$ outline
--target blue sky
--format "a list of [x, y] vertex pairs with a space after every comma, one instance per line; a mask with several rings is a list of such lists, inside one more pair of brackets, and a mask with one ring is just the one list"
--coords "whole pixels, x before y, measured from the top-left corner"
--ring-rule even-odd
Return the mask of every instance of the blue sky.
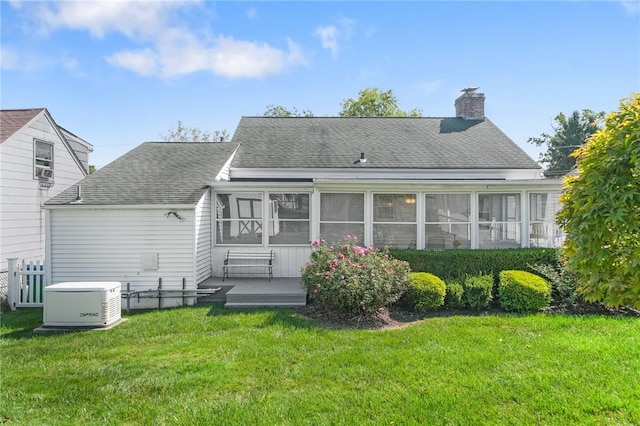
[[485, 115], [536, 160], [541, 150], [525, 141], [550, 130], [555, 114], [585, 109], [610, 112], [617, 109], [620, 100], [640, 90], [640, 13], [638, 1], [543, 1], [341, 2], [121, 1], [70, 2], [1, 1], [0, 87], [2, 109], [47, 107], [57, 123], [95, 145], [89, 162], [100, 168], [143, 142], [157, 140], [180, 120], [187, 126], [233, 133], [242, 115], [262, 115], [269, 105], [311, 110], [317, 116], [337, 114], [344, 98], [354, 98], [367, 86], [394, 91], [402, 109], [420, 108], [424, 116], [454, 116], [454, 101], [463, 87], [478, 86], [486, 96]]

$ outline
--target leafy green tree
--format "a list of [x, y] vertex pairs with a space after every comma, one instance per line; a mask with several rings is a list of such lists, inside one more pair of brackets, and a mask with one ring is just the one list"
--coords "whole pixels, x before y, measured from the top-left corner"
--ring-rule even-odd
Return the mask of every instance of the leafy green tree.
[[382, 91], [375, 87], [373, 88], [367, 88], [359, 92], [358, 99], [345, 99], [341, 104], [342, 110], [339, 115], [342, 117], [418, 117], [422, 116], [421, 110], [417, 109], [406, 111], [400, 109], [397, 99], [392, 90]]
[[545, 172], [546, 177], [558, 177], [564, 175], [573, 169], [576, 161], [570, 154], [585, 143], [588, 138], [598, 130], [598, 126], [605, 116], [604, 112], [595, 113], [585, 108], [582, 112], [575, 111], [568, 117], [562, 113], [558, 114], [555, 118], [552, 127], [554, 134], [542, 133], [540, 137], [531, 138], [527, 141], [537, 146], [546, 146], [547, 151], [540, 155], [540, 162], [547, 165]]
[[640, 308], [640, 93], [635, 93], [629, 98], [621, 101], [619, 110], [610, 114], [606, 120], [604, 128], [599, 130], [573, 155], [577, 156], [577, 175], [566, 178], [564, 191], [561, 199], [563, 206], [558, 215], [558, 221], [567, 235], [566, 248], [569, 267], [580, 275], [578, 290], [587, 301], [598, 301], [612, 307], [629, 306]]
[[300, 113], [296, 107], [291, 110], [279, 105], [268, 105], [267, 109], [263, 115], [267, 117], [312, 117], [315, 115], [309, 110], [303, 110]]
[[226, 130], [210, 132], [192, 127], [185, 127], [181, 121], [179, 120], [176, 128], [170, 128], [167, 134], [161, 136], [162, 140], [166, 142], [229, 142], [230, 136]]
[[96, 165], [89, 165], [88, 172], [89, 175], [94, 174], [97, 170], [95, 166]]

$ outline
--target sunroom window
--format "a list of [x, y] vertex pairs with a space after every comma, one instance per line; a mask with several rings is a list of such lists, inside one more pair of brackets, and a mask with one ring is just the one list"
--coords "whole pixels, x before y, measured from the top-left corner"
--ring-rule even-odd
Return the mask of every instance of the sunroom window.
[[359, 243], [364, 243], [364, 194], [360, 193], [322, 193], [320, 197], [320, 237], [331, 242], [342, 240], [348, 235], [357, 236]]
[[416, 248], [416, 234], [417, 230], [416, 213], [416, 201], [417, 199], [415, 194], [373, 194], [373, 244], [379, 247], [412, 248]]
[[216, 223], [216, 244], [230, 244], [257, 245], [262, 244], [263, 223], [262, 214], [262, 193], [256, 192], [238, 192], [234, 193], [217, 193], [215, 199]]
[[558, 198], [560, 194], [551, 192], [553, 193], [529, 193], [529, 228], [530, 246], [539, 247], [556, 247], [561, 245], [564, 239], [564, 236], [560, 228], [556, 225], [555, 218], [560, 206]]
[[49, 179], [54, 177], [54, 165], [53, 161], [54, 145], [51, 143], [35, 140], [34, 155], [34, 177], [40, 179]]
[[521, 221], [520, 194], [478, 194], [478, 235], [480, 248], [499, 248], [520, 247], [521, 243]]
[[470, 194], [425, 194], [425, 249], [433, 249], [470, 248], [471, 223], [470, 210]]
[[269, 244], [308, 244], [310, 241], [310, 207], [309, 200], [310, 198], [308, 193], [273, 193], [269, 195]]

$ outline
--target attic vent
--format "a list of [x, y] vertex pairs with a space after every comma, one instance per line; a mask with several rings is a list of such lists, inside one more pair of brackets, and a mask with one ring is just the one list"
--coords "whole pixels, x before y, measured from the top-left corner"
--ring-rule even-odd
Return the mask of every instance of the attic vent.
[[83, 204], [81, 186], [79, 185], [77, 185], [77, 195], [75, 200], [68, 203], [71, 204]]
[[365, 153], [360, 153], [360, 158], [353, 163], [355, 164], [362, 163], [366, 163], [367, 161], [366, 156], [365, 158]]

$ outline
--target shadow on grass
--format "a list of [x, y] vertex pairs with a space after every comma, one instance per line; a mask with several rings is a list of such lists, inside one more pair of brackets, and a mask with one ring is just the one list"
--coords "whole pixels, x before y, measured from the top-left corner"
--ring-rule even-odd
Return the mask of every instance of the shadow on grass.
[[[1, 332], [0, 331], [1, 338], [19, 339], [30, 338], [34, 336], [34, 329], [42, 325], [43, 319], [43, 308], [22, 308], [14, 311], [4, 311], [0, 314]], [[3, 332], [8, 329], [13, 330], [9, 332]]]
[[288, 328], [305, 329], [316, 328], [312, 321], [300, 314], [296, 308], [261, 307], [257, 308], [225, 308], [223, 302], [211, 304], [207, 316], [220, 317], [262, 314], [265, 318], [260, 327], [267, 327], [277, 325]]

